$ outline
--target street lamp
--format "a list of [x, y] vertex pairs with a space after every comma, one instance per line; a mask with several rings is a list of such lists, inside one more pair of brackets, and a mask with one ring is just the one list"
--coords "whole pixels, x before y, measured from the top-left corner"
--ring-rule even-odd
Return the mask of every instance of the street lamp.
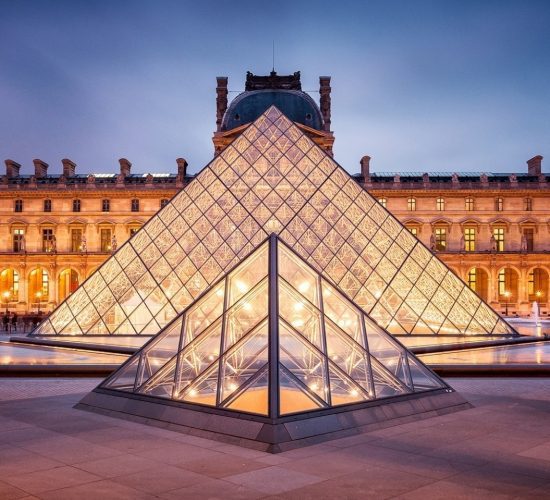
[[508, 311], [509, 297], [511, 296], [511, 292], [509, 291], [505, 291], [503, 295], [504, 295], [506, 299], [505, 306], [505, 316], [508, 316]]
[[41, 291], [37, 291], [35, 294], [35, 296], [37, 299], [37, 314], [40, 315], [40, 310], [42, 293]]
[[7, 290], [2, 293], [5, 302], [6, 312], [6, 316], [8, 313], [9, 301], [11, 293]]

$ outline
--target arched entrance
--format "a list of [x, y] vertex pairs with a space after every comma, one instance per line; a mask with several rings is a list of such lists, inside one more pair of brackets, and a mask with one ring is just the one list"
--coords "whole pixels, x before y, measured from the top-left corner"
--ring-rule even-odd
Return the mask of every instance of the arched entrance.
[[9, 268], [3, 270], [0, 274], [0, 296], [1, 304], [7, 310], [11, 302], [17, 302], [19, 299], [19, 274], [13, 269]]
[[528, 275], [528, 286], [529, 302], [537, 301], [540, 304], [546, 304], [548, 301], [548, 293], [549, 277], [547, 272], [541, 268], [533, 268]]
[[58, 281], [58, 291], [59, 297], [58, 301], [59, 303], [66, 299], [70, 295], [77, 289], [79, 285], [79, 281], [78, 274], [74, 269], [69, 268], [62, 271], [59, 276]]
[[513, 268], [502, 268], [498, 274], [498, 299], [500, 303], [505, 305], [506, 313], [508, 313], [510, 304], [515, 306], [518, 301], [518, 274]]
[[36, 308], [37, 312], [40, 312], [48, 302], [49, 294], [49, 276], [47, 270], [44, 268], [40, 267], [31, 271], [29, 275], [28, 286], [28, 302], [30, 306]]
[[480, 268], [472, 268], [468, 273], [468, 283], [469, 287], [477, 293], [484, 301], [488, 301], [488, 274], [484, 269]]

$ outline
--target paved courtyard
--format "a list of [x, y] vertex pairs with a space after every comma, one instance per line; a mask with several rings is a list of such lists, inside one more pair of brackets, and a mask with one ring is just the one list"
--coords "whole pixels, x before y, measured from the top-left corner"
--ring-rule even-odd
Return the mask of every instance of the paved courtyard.
[[251, 498], [339, 499], [354, 498], [493, 498], [550, 498], [550, 380], [542, 378], [526, 379], [449, 379], [450, 383], [475, 405], [473, 409], [389, 428], [275, 455], [269, 454], [76, 410], [71, 407], [88, 391], [100, 382], [96, 379], [36, 379], [0, 378], [0, 499], [37, 498], [49, 499], [196, 498], [246, 499]]

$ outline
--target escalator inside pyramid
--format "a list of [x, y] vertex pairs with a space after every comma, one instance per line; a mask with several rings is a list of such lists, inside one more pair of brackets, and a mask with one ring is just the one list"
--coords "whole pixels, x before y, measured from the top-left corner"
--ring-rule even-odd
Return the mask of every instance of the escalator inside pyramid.
[[[89, 410], [110, 411], [116, 416], [128, 414], [158, 423], [173, 424], [183, 432], [199, 432], [216, 439], [237, 439], [239, 443], [271, 451], [279, 451], [308, 443], [305, 439], [323, 439], [357, 431], [361, 420], [387, 424], [396, 415], [411, 417], [425, 415], [428, 400], [432, 410], [451, 411], [467, 407], [466, 402], [350, 300], [335, 286], [308, 264], [274, 234], [220, 280], [214, 284], [94, 391], [81, 401], [80, 407]], [[320, 432], [318, 422], [333, 412], [341, 415]], [[293, 436], [289, 430], [297, 420], [304, 421], [301, 437]], [[204, 415], [214, 408], [223, 413]], [[255, 425], [248, 423], [255, 416]]]
[[396, 336], [469, 337], [515, 336], [515, 331], [487, 304], [383, 207], [333, 159], [321, 116], [315, 104], [311, 104], [312, 122], [300, 123], [285, 100], [306, 93], [279, 89], [249, 92], [236, 98], [237, 104], [250, 111], [243, 103], [260, 95], [263, 106], [255, 115], [235, 115], [250, 123], [235, 123], [234, 109], [230, 106], [223, 118], [227, 130], [218, 134], [217, 156], [176, 195], [29, 335], [35, 339], [54, 339], [72, 342], [127, 344], [137, 348], [160, 331], [271, 234], [277, 234], [302, 259], [319, 272], [383, 329]]

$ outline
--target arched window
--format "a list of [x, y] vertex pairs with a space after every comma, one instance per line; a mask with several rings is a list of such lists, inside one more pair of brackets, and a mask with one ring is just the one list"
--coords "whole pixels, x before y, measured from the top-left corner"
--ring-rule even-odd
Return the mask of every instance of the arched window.
[[47, 303], [49, 295], [49, 276], [47, 270], [44, 268], [39, 267], [30, 272], [28, 284], [28, 301], [30, 304]]
[[0, 274], [0, 292], [2, 304], [6, 306], [10, 302], [17, 302], [19, 299], [19, 276], [17, 272], [13, 269], [8, 268], [3, 270]]
[[59, 302], [63, 301], [77, 289], [79, 285], [78, 273], [73, 269], [68, 268], [62, 271], [59, 276], [58, 283]]

